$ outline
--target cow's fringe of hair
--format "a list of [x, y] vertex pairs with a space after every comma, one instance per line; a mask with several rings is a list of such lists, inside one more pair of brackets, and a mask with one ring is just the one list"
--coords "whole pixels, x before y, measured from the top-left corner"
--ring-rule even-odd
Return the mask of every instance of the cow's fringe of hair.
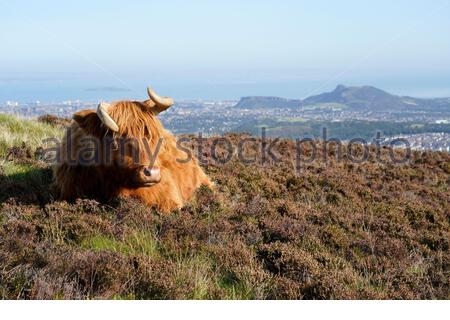
[[143, 103], [135, 101], [122, 101], [117, 103], [111, 108], [110, 115], [115, 121], [119, 128], [119, 132], [120, 136], [138, 138], [141, 142], [143, 137], [149, 139], [152, 145], [156, 144], [161, 137], [164, 129], [160, 121], [156, 117], [147, 105]]

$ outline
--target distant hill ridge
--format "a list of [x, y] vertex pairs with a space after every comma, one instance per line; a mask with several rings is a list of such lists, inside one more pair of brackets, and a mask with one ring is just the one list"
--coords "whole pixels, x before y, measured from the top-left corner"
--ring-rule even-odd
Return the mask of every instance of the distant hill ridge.
[[393, 111], [410, 110], [413, 108], [416, 110], [428, 110], [450, 108], [450, 98], [436, 98], [424, 99], [394, 95], [372, 86], [353, 86], [349, 87], [342, 85], [338, 85], [333, 91], [311, 96], [303, 100], [299, 99], [288, 99], [277, 97], [267, 97], [255, 96], [243, 97], [234, 107], [243, 109], [258, 108], [301, 108], [307, 106], [319, 104], [333, 103], [343, 104], [351, 108], [360, 110], [365, 109], [376, 111]]
[[291, 108], [300, 107], [302, 104], [302, 100], [298, 99], [298, 100], [282, 98], [281, 97], [259, 96], [250, 96], [241, 98], [236, 107], [245, 109], [246, 108], [252, 108], [256, 106], [263, 108], [270, 108], [276, 106], [287, 107]]

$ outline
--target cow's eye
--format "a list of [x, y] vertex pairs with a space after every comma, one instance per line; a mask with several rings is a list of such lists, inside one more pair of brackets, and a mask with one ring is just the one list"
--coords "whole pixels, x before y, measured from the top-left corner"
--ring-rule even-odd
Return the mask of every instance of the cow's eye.
[[114, 138], [111, 144], [111, 147], [112, 151], [117, 151], [119, 149], [119, 145], [116, 138]]

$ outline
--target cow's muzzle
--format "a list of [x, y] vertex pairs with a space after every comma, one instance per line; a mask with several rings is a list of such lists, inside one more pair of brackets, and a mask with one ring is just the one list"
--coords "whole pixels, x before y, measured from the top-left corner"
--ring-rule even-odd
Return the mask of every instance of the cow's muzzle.
[[161, 171], [159, 167], [151, 166], [153, 167], [143, 167], [141, 170], [139, 177], [142, 183], [142, 185], [147, 186], [153, 185], [161, 181]]

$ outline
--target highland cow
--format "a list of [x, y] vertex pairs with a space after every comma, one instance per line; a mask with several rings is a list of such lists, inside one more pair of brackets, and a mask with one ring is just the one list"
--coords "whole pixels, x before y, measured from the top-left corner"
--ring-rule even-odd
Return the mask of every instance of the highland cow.
[[155, 206], [164, 213], [181, 207], [193, 197], [196, 189], [203, 185], [211, 187], [212, 184], [199, 165], [196, 157], [189, 157], [190, 161], [180, 161], [188, 158], [185, 151], [178, 147], [174, 136], [163, 127], [156, 115], [168, 108], [174, 103], [171, 98], [158, 96], [149, 86], [147, 91], [150, 99], [142, 102], [136, 101], [121, 101], [110, 104], [100, 103], [97, 110], [85, 110], [75, 113], [58, 150], [57, 162], [54, 167], [55, 183], [61, 199], [72, 200], [79, 197], [95, 198], [104, 201], [117, 196], [135, 197], [150, 206]]

